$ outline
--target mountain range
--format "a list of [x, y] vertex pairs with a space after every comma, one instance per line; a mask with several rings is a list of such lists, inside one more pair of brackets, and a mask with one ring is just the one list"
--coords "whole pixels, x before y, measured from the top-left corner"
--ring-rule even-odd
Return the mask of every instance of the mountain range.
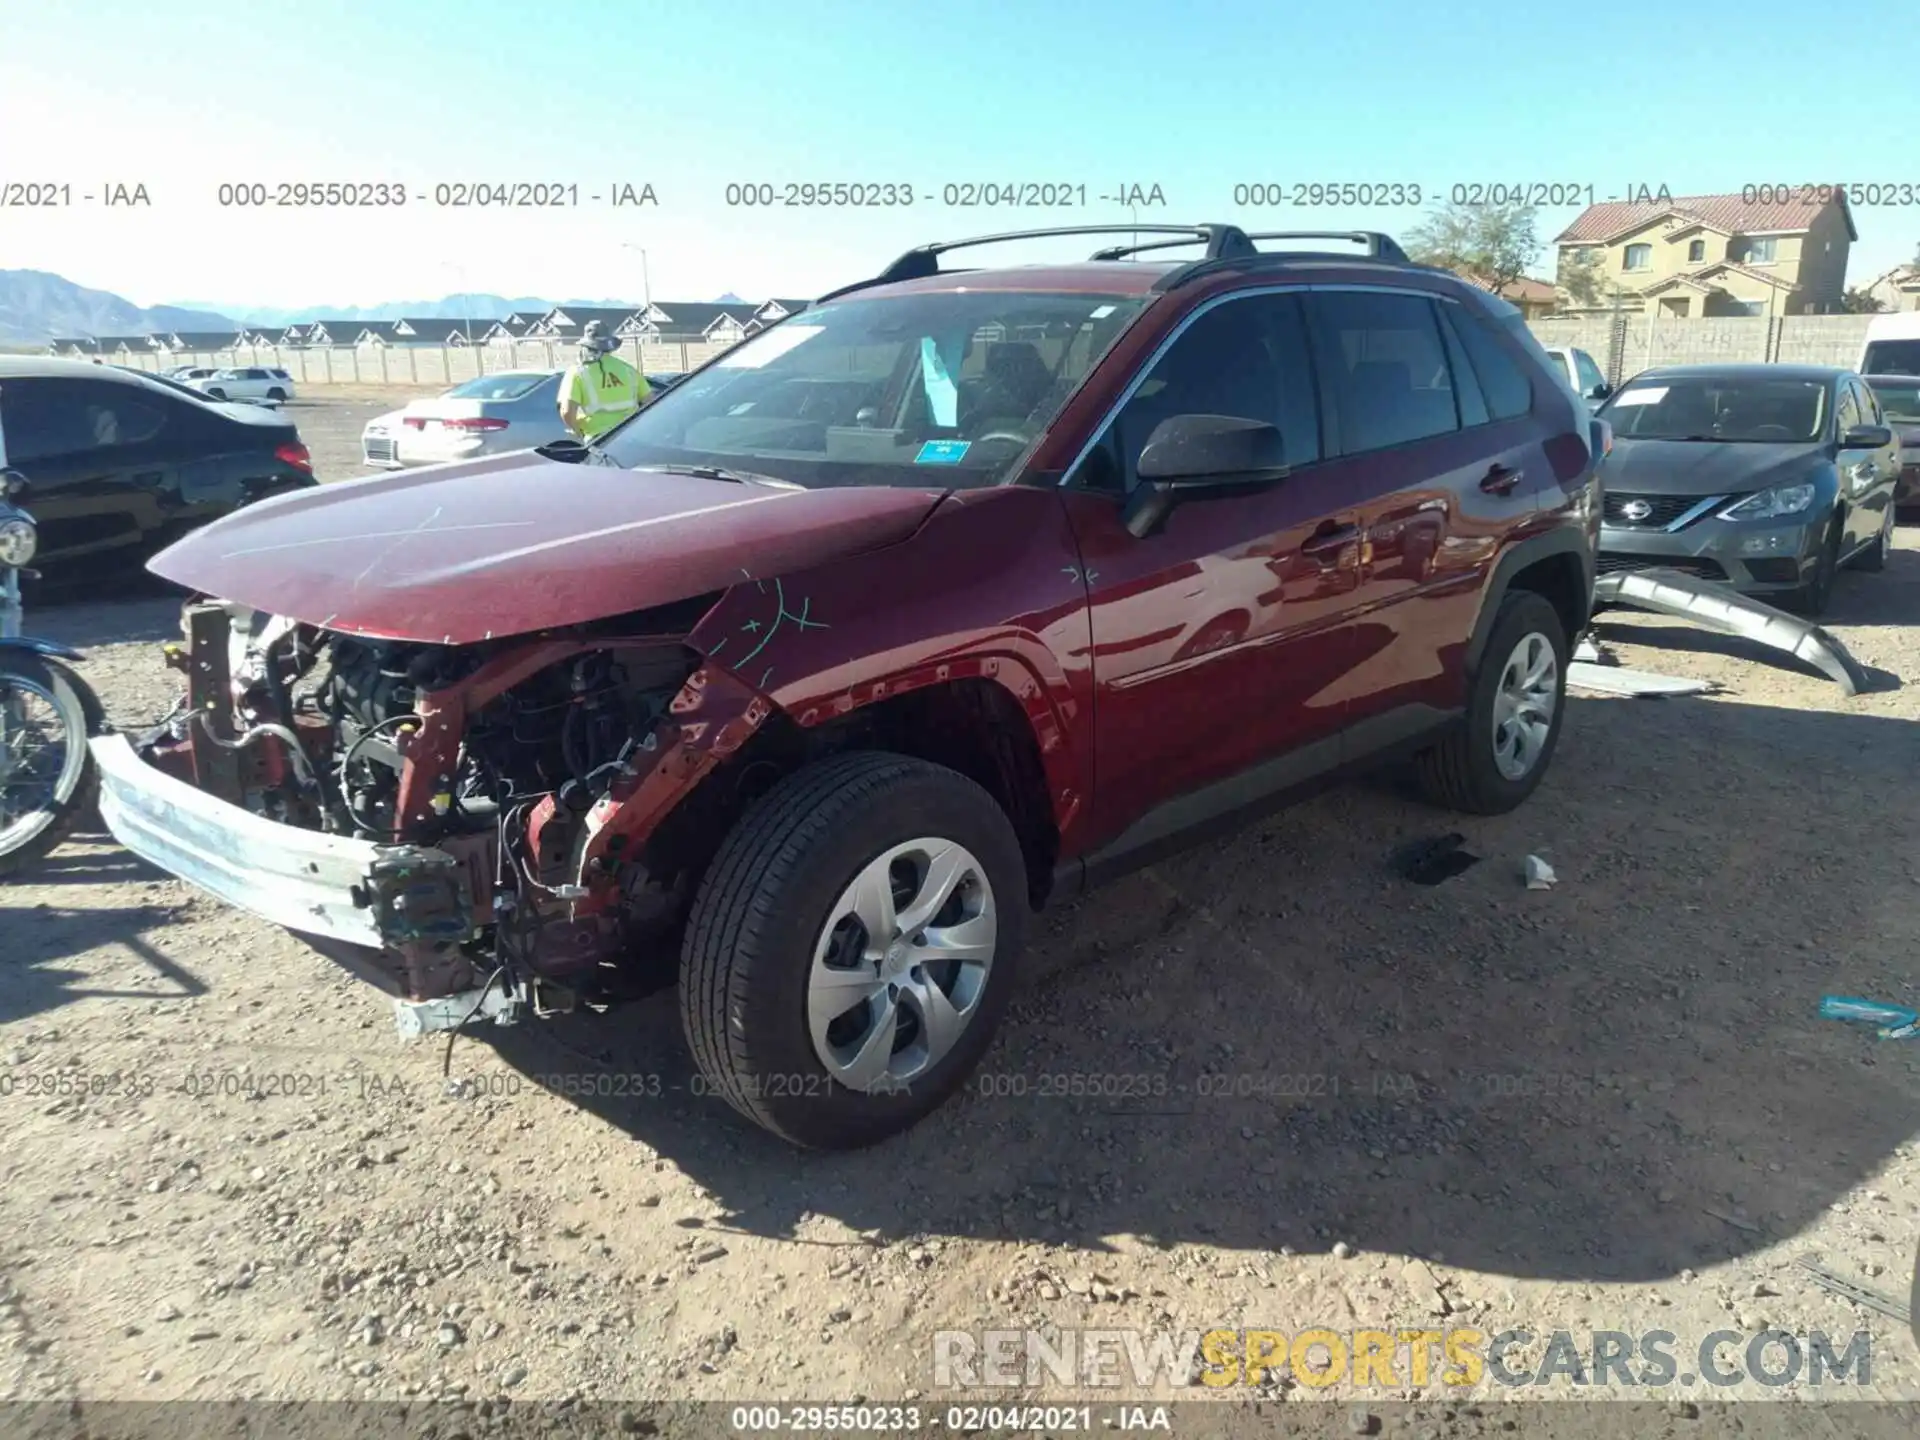
[[[559, 306], [608, 307], [638, 306], [640, 301], [569, 297], [558, 301], [537, 297], [507, 297], [490, 293], [454, 294], [435, 300], [396, 301], [367, 306], [316, 305], [293, 308], [254, 307], [190, 301], [142, 308], [111, 292], [88, 288], [46, 271], [0, 269], [0, 346], [38, 347], [53, 339], [80, 336], [142, 334], [161, 331], [217, 331], [247, 325], [282, 326], [310, 319], [391, 320], [403, 317], [469, 317], [476, 320], [500, 319], [512, 311], [546, 310]], [[715, 303], [745, 303], [728, 292]]]
[[[500, 319], [513, 312], [542, 311], [558, 307], [638, 308], [642, 302], [636, 299], [614, 299], [571, 296], [557, 300], [531, 296], [509, 297], [491, 293], [461, 293], [430, 300], [409, 300], [386, 302], [369, 306], [317, 305], [298, 307], [246, 307], [204, 302], [178, 302], [191, 308], [214, 310], [231, 316], [239, 325], [283, 326], [310, 319], [329, 318], [365, 321], [396, 320], [405, 317]], [[746, 303], [730, 292], [713, 303]]]
[[214, 310], [166, 305], [143, 308], [111, 292], [83, 287], [52, 273], [30, 270], [0, 270], [0, 345], [41, 345], [57, 337], [84, 335], [119, 335], [178, 330], [217, 330], [236, 326], [236, 320]]

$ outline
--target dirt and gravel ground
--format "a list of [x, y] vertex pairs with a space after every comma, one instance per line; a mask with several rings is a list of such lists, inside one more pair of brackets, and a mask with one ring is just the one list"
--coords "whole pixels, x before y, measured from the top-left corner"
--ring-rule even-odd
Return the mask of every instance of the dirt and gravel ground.
[[[1661, 1415], [1684, 1434], [1695, 1403], [1737, 1395], [1920, 1398], [1920, 1365], [1903, 1325], [1821, 1291], [1793, 1262], [1808, 1251], [1863, 1286], [1903, 1297], [1920, 1220], [1920, 1046], [1885, 1044], [1814, 1014], [1826, 991], [1915, 1002], [1920, 918], [1920, 724], [1920, 532], [1908, 529], [1887, 573], [1843, 579], [1830, 622], [1882, 685], [1859, 699], [1737, 643], [1647, 617], [1605, 617], [1601, 633], [1623, 663], [1714, 679], [1718, 694], [1664, 702], [1575, 697], [1554, 771], [1531, 804], [1505, 819], [1461, 821], [1406, 799], [1391, 778], [1341, 789], [1044, 918], [1018, 1003], [971, 1091], [900, 1141], [851, 1157], [795, 1155], [696, 1090], [670, 995], [609, 1015], [476, 1033], [452, 1047], [397, 1042], [385, 1003], [290, 937], [149, 870], [90, 835], [0, 892], [0, 1394], [16, 1398], [684, 1398], [944, 1401], [932, 1365], [934, 1332], [1048, 1325], [1157, 1332], [1215, 1328], [1673, 1331], [1682, 1365], [1713, 1330], [1872, 1333], [1871, 1385], [1663, 1389]], [[174, 602], [141, 596], [42, 609], [34, 628], [92, 648], [85, 669], [117, 722], [155, 717], [173, 696], [153, 643], [174, 633]], [[359, 391], [293, 407], [325, 479], [357, 474], [358, 427], [395, 394]], [[1433, 888], [1399, 879], [1386, 862], [1398, 845], [1458, 829], [1482, 863]], [[1273, 1384], [1269, 1399], [1418, 1397], [1402, 1371], [1399, 1391]], [[1435, 1408], [1431, 1434], [1478, 1433], [1490, 1416]], [[1529, 853], [1551, 861], [1558, 886], [1529, 892], [1518, 877]], [[1044, 1399], [1116, 1395], [1050, 1386]]]

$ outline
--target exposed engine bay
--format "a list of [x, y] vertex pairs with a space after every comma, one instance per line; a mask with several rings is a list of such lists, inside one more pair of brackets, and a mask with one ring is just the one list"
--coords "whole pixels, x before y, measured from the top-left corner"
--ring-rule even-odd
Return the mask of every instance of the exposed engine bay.
[[379, 856], [352, 902], [377, 916], [387, 973], [366, 975], [407, 1000], [440, 1002], [493, 990], [554, 1010], [671, 980], [670, 955], [650, 978], [634, 959], [658, 951], [683, 916], [704, 850], [702, 816], [715, 807], [683, 803], [690, 789], [760, 726], [766, 703], [669, 633], [546, 634], [461, 647], [376, 639], [335, 632], [221, 602], [197, 601], [183, 612], [184, 644], [169, 647], [170, 662], [187, 676], [187, 693], [177, 710], [138, 744], [148, 761], [274, 823], [373, 844]]

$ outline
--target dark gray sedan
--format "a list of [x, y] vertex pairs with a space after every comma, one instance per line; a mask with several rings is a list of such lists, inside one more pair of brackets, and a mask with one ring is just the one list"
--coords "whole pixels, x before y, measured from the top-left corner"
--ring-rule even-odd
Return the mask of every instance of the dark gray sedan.
[[1825, 609], [1839, 568], [1881, 569], [1891, 545], [1900, 462], [1897, 438], [1872, 390], [1853, 371], [1832, 367], [1740, 364], [1659, 368], [1632, 377], [1598, 412], [1612, 427], [1616, 443], [1603, 471], [1605, 494], [1599, 572], [1669, 566], [1816, 615]]

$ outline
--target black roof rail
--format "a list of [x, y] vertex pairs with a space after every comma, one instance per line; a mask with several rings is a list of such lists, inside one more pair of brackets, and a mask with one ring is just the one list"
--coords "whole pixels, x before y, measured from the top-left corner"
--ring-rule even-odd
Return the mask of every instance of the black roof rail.
[[872, 286], [940, 275], [937, 257], [950, 251], [983, 245], [1062, 236], [1128, 234], [1165, 234], [1182, 238], [1096, 252], [1092, 260], [1117, 259], [1144, 249], [1168, 248], [1205, 242], [1207, 260], [1258, 254], [1243, 230], [1236, 226], [1216, 223], [1189, 225], [1146, 223], [1114, 223], [1099, 225], [1056, 227], [992, 234], [919, 246], [900, 255], [877, 276], [847, 285], [818, 298], [823, 301]]
[[[1405, 266], [1414, 264], [1397, 242], [1382, 232], [1362, 231], [1274, 231], [1245, 233], [1243, 238], [1250, 243], [1247, 252], [1198, 260], [1164, 275], [1151, 287], [1157, 292], [1169, 291], [1200, 277], [1253, 263], [1281, 266], [1302, 261], [1343, 261]], [[1353, 241], [1365, 247], [1364, 253], [1325, 251], [1258, 251], [1251, 242], [1274, 240], [1336, 239]]]
[[1287, 231], [1249, 232], [1245, 237], [1250, 241], [1272, 240], [1329, 239], [1346, 240], [1363, 246], [1368, 257], [1395, 263], [1411, 263], [1408, 256], [1397, 242], [1383, 232], [1355, 230], [1351, 231]]

